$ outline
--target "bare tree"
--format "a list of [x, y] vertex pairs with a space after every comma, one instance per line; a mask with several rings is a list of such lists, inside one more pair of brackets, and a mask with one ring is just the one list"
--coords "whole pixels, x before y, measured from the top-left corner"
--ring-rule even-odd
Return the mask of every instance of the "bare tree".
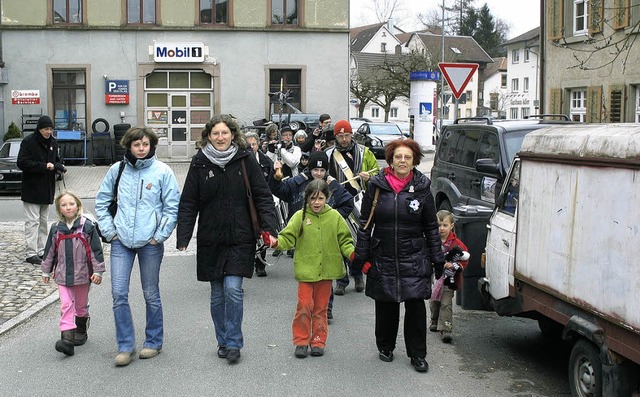
[[403, 0], [372, 0], [372, 7], [378, 21], [379, 22], [384, 22], [392, 18], [399, 12], [397, 11], [401, 11], [404, 5]]

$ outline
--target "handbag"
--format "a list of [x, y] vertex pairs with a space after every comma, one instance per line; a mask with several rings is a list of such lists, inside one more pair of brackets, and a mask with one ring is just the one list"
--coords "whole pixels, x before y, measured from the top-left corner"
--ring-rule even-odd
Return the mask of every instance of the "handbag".
[[125, 167], [125, 160], [121, 160], [116, 180], [114, 185], [113, 192], [113, 197], [108, 207], [108, 213], [114, 218], [117, 212], [117, 204], [118, 188], [120, 179], [122, 174]]
[[248, 179], [247, 172], [244, 160], [242, 160], [241, 163], [243, 177], [243, 181], [246, 189], [250, 212], [252, 221], [252, 225], [254, 233], [254, 236], [257, 240], [260, 236], [261, 229], [256, 208], [252, 196], [251, 190], [251, 186]]

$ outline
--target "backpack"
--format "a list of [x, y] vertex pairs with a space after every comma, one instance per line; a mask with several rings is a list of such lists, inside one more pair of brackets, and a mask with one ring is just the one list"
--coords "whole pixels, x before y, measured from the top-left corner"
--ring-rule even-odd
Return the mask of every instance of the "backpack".
[[103, 235], [99, 227], [98, 221], [97, 220], [93, 214], [88, 212], [84, 212], [86, 213], [83, 213], [83, 216], [92, 222], [98, 234], [98, 235], [103, 243], [110, 243], [110, 241], [107, 241], [105, 237]]
[[[92, 220], [84, 216], [81, 215], [80, 226], [74, 233], [66, 234], [62, 233], [59, 229], [56, 233], [56, 248], [55, 252], [58, 253], [59, 251], [59, 246], [61, 242], [68, 239], [72, 239], [76, 238], [80, 240], [84, 247], [87, 255], [87, 263], [90, 277], [93, 273], [93, 268], [91, 259], [92, 251], [89, 243], [86, 238], [84, 234], [84, 228], [85, 220], [87, 219]], [[97, 225], [95, 222], [94, 225], [97, 229]], [[57, 263], [57, 261], [54, 265], [54, 269]]]

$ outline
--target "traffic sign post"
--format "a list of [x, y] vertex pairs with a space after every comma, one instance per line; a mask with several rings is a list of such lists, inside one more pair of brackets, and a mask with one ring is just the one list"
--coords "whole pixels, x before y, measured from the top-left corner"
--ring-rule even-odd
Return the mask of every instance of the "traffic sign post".
[[441, 62], [438, 65], [443, 75], [452, 91], [453, 94], [456, 99], [460, 99], [467, 85], [477, 70], [479, 65], [472, 63], [445, 63]]

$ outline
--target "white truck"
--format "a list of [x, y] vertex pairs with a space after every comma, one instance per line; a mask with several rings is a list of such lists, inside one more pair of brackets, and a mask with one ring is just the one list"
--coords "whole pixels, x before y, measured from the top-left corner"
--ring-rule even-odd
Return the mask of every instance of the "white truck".
[[514, 160], [489, 223], [484, 264], [486, 276], [478, 281], [481, 294], [499, 315], [536, 318], [544, 336], [561, 336], [572, 343], [568, 372], [572, 396], [631, 396], [640, 391], [640, 124], [555, 125], [529, 133], [524, 140], [521, 150]]

